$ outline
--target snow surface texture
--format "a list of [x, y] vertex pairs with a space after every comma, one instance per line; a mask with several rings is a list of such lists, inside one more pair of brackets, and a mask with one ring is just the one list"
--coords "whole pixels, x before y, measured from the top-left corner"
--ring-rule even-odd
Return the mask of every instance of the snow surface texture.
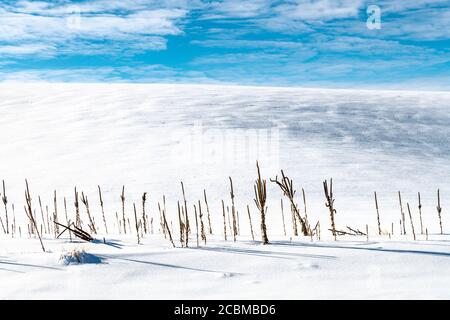
[[[159, 235], [147, 236], [143, 244], [138, 246], [133, 238], [112, 239], [106, 243], [84, 244], [77, 243], [71, 244], [62, 240], [46, 240], [50, 253], [42, 254], [33, 239], [2, 239], [0, 263], [0, 275], [1, 279], [0, 298], [5, 299], [23, 298], [28, 299], [44, 298], [69, 299], [227, 299], [354, 299], [449, 298], [450, 260], [449, 236], [431, 236], [429, 241], [377, 240], [350, 239], [333, 242], [321, 242], [273, 240], [271, 245], [266, 246], [241, 238], [237, 243], [212, 240], [198, 248], [173, 248]], [[81, 264], [64, 266], [58, 262], [61, 250], [84, 246], [86, 251], [102, 259], [101, 264]]]
[[[9, 204], [15, 204], [17, 225], [22, 224], [22, 239], [3, 240], [0, 249], [0, 277], [8, 277], [8, 283], [0, 288], [0, 297], [137, 298], [253, 298], [318, 298], [365, 297], [383, 298], [410, 297], [448, 297], [449, 276], [448, 267], [449, 251], [445, 236], [435, 235], [439, 230], [436, 208], [436, 190], [440, 187], [444, 231], [450, 231], [450, 216], [446, 213], [450, 203], [450, 92], [414, 92], [169, 85], [103, 84], [0, 84], [1, 179], [6, 181]], [[147, 237], [142, 246], [135, 246], [136, 239], [110, 235], [106, 239], [116, 238], [117, 247], [98, 243], [86, 244], [86, 251], [100, 257], [104, 263], [61, 267], [57, 258], [71, 245], [65, 240], [43, 240], [51, 253], [39, 253], [39, 241], [27, 239], [25, 215], [23, 211], [24, 178], [29, 180], [34, 209], [38, 210], [37, 195], [53, 210], [53, 190], [57, 190], [59, 213], [63, 211], [62, 198], [67, 197], [69, 216], [73, 218], [73, 186], [87, 194], [97, 226], [103, 231], [96, 185], [102, 186], [109, 229], [116, 233], [115, 212], [120, 212], [120, 191], [125, 184], [127, 214], [131, 221], [133, 201], [140, 207], [142, 192], [148, 192], [148, 214], [158, 222], [157, 202], [165, 195], [168, 215], [177, 233], [177, 201], [182, 199], [180, 181], [184, 182], [189, 207], [201, 199], [206, 188], [216, 240], [199, 249], [174, 249], [159, 235]], [[274, 244], [264, 247], [250, 242], [246, 206], [250, 205], [254, 227], [259, 236], [259, 221], [253, 201], [253, 184], [256, 177], [256, 159], [260, 162], [263, 178], [274, 178], [282, 168], [294, 181], [299, 205], [302, 210], [301, 188], [305, 188], [309, 220], [313, 224], [320, 219], [323, 240], [317, 243], [301, 238], [288, 245], [292, 231], [288, 203], [284, 203], [288, 236], [283, 236], [280, 208], [281, 190], [268, 180], [268, 233]], [[417, 203], [417, 191], [422, 195], [423, 224], [430, 232], [430, 241], [412, 242], [410, 227], [406, 236], [389, 241], [387, 235], [366, 244], [364, 239], [332, 241], [327, 231], [329, 219], [323, 196], [322, 181], [333, 176], [337, 227], [343, 229], [347, 225], [364, 230], [367, 223], [372, 235], [378, 231], [372, 192], [377, 191], [383, 231], [390, 232], [393, 222], [395, 236], [399, 231], [400, 210], [396, 191], [402, 191], [404, 205], [410, 203], [416, 230], [420, 230]], [[236, 244], [219, 242], [222, 229], [221, 200], [230, 205], [228, 176], [233, 177], [236, 206], [240, 214], [242, 236]], [[116, 290], [106, 290], [113, 278]], [[88, 221], [82, 206], [83, 221]]]

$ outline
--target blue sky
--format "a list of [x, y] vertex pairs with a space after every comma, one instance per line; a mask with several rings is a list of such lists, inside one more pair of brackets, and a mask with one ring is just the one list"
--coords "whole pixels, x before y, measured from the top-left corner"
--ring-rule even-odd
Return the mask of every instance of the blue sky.
[[[103, 82], [221, 83], [255, 85], [329, 87], [407, 88], [450, 90], [450, 1], [428, 0], [407, 1], [323, 0], [246, 0], [190, 0], [124, 0], [118, 1], [93, 0], [89, 1], [0, 1], [0, 81]], [[368, 29], [366, 22], [368, 18], [367, 9], [369, 5], [377, 5], [381, 11], [381, 29]]]

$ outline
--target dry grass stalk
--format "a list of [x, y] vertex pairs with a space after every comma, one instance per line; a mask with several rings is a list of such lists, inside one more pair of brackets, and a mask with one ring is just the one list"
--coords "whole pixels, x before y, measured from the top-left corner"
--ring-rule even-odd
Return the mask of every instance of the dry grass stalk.
[[380, 236], [381, 234], [381, 228], [380, 219], [379, 208], [378, 204], [377, 195], [376, 191], [374, 192], [375, 202], [377, 216], [378, 228], [378, 232]]
[[136, 206], [134, 202], [133, 205], [135, 221], [135, 226], [136, 230], [137, 240], [138, 245], [140, 244], [139, 227], [139, 225], [137, 217]]
[[172, 237], [166, 217], [166, 212], [165, 199], [165, 195], [163, 195], [163, 207], [162, 214], [164, 226], [164, 230], [166, 230], [168, 236], [171, 243], [174, 248], [176, 247]]
[[298, 236], [298, 231], [296, 218], [295, 214], [294, 210], [295, 211], [292, 206], [292, 203], [291, 205], [292, 220], [293, 234], [294, 236]]
[[6, 228], [6, 233], [9, 234], [9, 224], [8, 213], [7, 204], [8, 202], [6, 194], [5, 182], [6, 181], [2, 180], [3, 193], [2, 197], [2, 201], [4, 205], [5, 210]]
[[285, 218], [284, 215], [283, 200], [284, 199], [279, 199], [281, 200], [280, 204], [281, 202], [281, 210], [282, 220], [283, 226], [284, 236], [286, 236]]
[[255, 240], [254, 235], [252, 223], [250, 211], [249, 205], [247, 205], [247, 209], [250, 225], [250, 229], [253, 242]]
[[[57, 203], [57, 194], [55, 189], [54, 191], [54, 200], [53, 198], [54, 206], [54, 213], [53, 220], [54, 222], [58, 222], [58, 218]], [[55, 230], [55, 234], [58, 234], [59, 232], [59, 226], [57, 225], [55, 225], [54, 230]]]
[[422, 210], [421, 195], [419, 191], [418, 193], [418, 208], [419, 212], [420, 224], [421, 235], [423, 235], [424, 234], [423, 229], [422, 214]]
[[401, 212], [401, 223], [403, 235], [407, 235], [406, 234], [405, 216], [402, 204], [401, 192], [399, 191], [398, 190], [398, 195], [400, 208]]
[[262, 179], [260, 172], [259, 164], [260, 163], [256, 162], [258, 177], [255, 183], [254, 187], [255, 197], [254, 201], [257, 207], [260, 212], [261, 222], [261, 235], [263, 244], [268, 244], [269, 240], [267, 234], [266, 221], [265, 223], [267, 209], [266, 204], [267, 195], [266, 186], [266, 180]]
[[416, 240], [416, 236], [415, 232], [414, 225], [411, 212], [410, 208], [409, 203], [407, 203], [407, 207], [408, 211], [411, 224], [412, 231], [414, 240]]
[[240, 211], [236, 210], [237, 229], [237, 233], [238, 235], [242, 234], [240, 232], [240, 223], [239, 212]]
[[145, 209], [145, 205], [147, 198], [147, 192], [144, 192], [142, 196], [142, 213], [143, 229], [145, 234], [147, 234], [147, 222]]
[[0, 223], [2, 227], [4, 233], [6, 234], [6, 229], [3, 222], [2, 218], [0, 216]]
[[48, 234], [49, 233], [49, 229], [47, 232], [46, 225], [44, 215], [43, 207], [42, 205], [41, 198], [38, 194], [38, 200], [41, 214], [42, 222], [43, 226], [44, 224], [44, 234]]
[[232, 234], [233, 232], [233, 230], [231, 224], [230, 213], [228, 205], [227, 207], [228, 223], [229, 229], [229, 233]]
[[74, 204], [76, 211], [75, 222], [75, 226], [79, 228], [81, 228], [81, 220], [79, 206], [79, 196], [76, 187], [74, 189], [74, 193], [75, 199]]
[[160, 220], [160, 232], [162, 232], [163, 233], [165, 238], [167, 238], [166, 235], [165, 225], [163, 219], [161, 206], [159, 202], [158, 203], [158, 208]]
[[[307, 212], [306, 197], [304, 189], [302, 187], [302, 195], [304, 206], [305, 221], [307, 222], [309, 221], [308, 218]], [[308, 223], [307, 224], [308, 226], [310, 230], [311, 230], [311, 229]]]
[[206, 206], [207, 211], [207, 215], [209, 228], [209, 233], [211, 236], [213, 232], [212, 230], [212, 226], [211, 222], [210, 213], [209, 207], [206, 194], [206, 190], [204, 188], [204, 198]]
[[183, 233], [184, 233], [183, 237], [185, 241], [185, 247], [188, 247], [189, 241], [189, 235], [186, 222], [187, 217], [186, 216], [184, 211], [184, 207], [182, 205], [181, 208], [182, 220], [184, 221], [183, 226]]
[[367, 243], [369, 240], [369, 233], [368, 226], [366, 223], [366, 239]]
[[230, 185], [230, 194], [232, 206], [231, 209], [233, 225], [232, 234], [233, 232], [233, 237], [234, 243], [236, 240], [237, 233], [236, 216], [234, 199], [234, 192], [232, 179], [233, 178], [229, 177]]
[[227, 241], [227, 237], [226, 224], [226, 220], [225, 207], [223, 199], [221, 202], [222, 202], [223, 219], [224, 240]]
[[195, 204], [194, 205], [195, 220], [196, 224], [196, 232], [197, 248], [199, 245], [199, 239], [198, 224], [197, 210]]
[[84, 194], [82, 191], [81, 202], [85, 205], [87, 216], [88, 214], [89, 222], [88, 226], [91, 232], [91, 233], [95, 234], [97, 233], [96, 229], [95, 224], [90, 213], [90, 211], [88, 197], [84, 195]]
[[123, 229], [125, 235], [126, 233], [126, 225], [125, 208], [125, 197], [124, 190], [125, 188], [123, 184], [122, 192], [120, 197], [122, 206], [122, 213]]
[[440, 191], [438, 188], [437, 193], [438, 200], [437, 209], [438, 214], [440, 229], [440, 233], [442, 236], [443, 232], [442, 221], [441, 214], [442, 210], [440, 198]]
[[185, 193], [184, 185], [182, 181], [181, 180], [182, 194], [183, 194], [184, 208], [186, 225], [186, 229], [189, 235], [191, 232], [189, 220], [187, 207], [187, 203]]
[[35, 230], [39, 238], [40, 243], [43, 251], [45, 252], [45, 248], [40, 234], [37, 225], [36, 221], [33, 215], [33, 213], [31, 201], [32, 200], [30, 195], [29, 188], [27, 180], [25, 180], [26, 184], [25, 196], [26, 202], [25, 210], [27, 215]]
[[323, 183], [325, 196], [326, 198], [326, 206], [329, 210], [331, 222], [331, 228], [334, 239], [336, 242], [336, 235], [335, 218], [336, 210], [334, 207], [334, 203], [335, 199], [333, 198], [332, 179], [330, 179], [330, 183], [328, 188], [328, 184], [326, 180]]
[[319, 220], [317, 226], [317, 231], [318, 239], [320, 242], [321, 238], [321, 231], [320, 222]]
[[201, 231], [201, 238], [204, 242], [206, 246], [206, 234], [203, 221], [203, 216], [201, 207], [201, 203], [199, 199], [198, 203], [199, 209], [199, 216]]
[[16, 231], [16, 226], [15, 211], [15, 207], [13, 203], [11, 206], [12, 207], [13, 219], [13, 226], [14, 224], [13, 230], [14, 234], [18, 233]]
[[180, 241], [181, 247], [184, 247], [185, 242], [184, 238], [185, 230], [184, 232], [185, 226], [185, 225], [182, 218], [180, 206], [179, 200], [177, 203], [178, 211], [179, 228], [180, 232]]
[[270, 181], [276, 183], [280, 188], [285, 196], [290, 200], [291, 210], [293, 214], [293, 218], [294, 236], [298, 235], [297, 220], [301, 226], [303, 236], [308, 236], [310, 227], [306, 218], [301, 218], [300, 211], [297, 206], [294, 199], [296, 191], [293, 186], [293, 180], [288, 178], [285, 174], [283, 170], [281, 170], [281, 182], [276, 175], [275, 179], [270, 179]]
[[367, 235], [358, 229], [355, 229], [348, 226], [347, 225], [347, 229], [351, 231], [351, 233], [353, 233], [355, 235]]
[[108, 234], [108, 231], [106, 219], [104, 209], [104, 203], [103, 201], [101, 188], [98, 184], [98, 188], [99, 200], [101, 208], [102, 216], [104, 224], [106, 234]]
[[[70, 225], [70, 220], [68, 219], [67, 202], [65, 197], [62, 199], [64, 199], [63, 204], [64, 202], [64, 209], [66, 221], [67, 226], [68, 225]], [[72, 237], [70, 229], [69, 231], [69, 235], [70, 241], [72, 241]]]
[[428, 242], [428, 230], [426, 227], [426, 239]]
[[[75, 236], [85, 241], [87, 241], [89, 242], [94, 240], [92, 236], [88, 233], [80, 228], [79, 228], [72, 223], [66, 226], [61, 224], [57, 222], [54, 223], [57, 225], [58, 225], [63, 228], [63, 231], [56, 237], [58, 238], [67, 230], [72, 232]], [[70, 227], [73, 226], [73, 228]]]

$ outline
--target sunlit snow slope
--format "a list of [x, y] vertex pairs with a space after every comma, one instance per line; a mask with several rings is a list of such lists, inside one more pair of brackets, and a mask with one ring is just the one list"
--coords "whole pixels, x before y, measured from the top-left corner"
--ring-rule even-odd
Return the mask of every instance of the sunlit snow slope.
[[[6, 181], [9, 200], [19, 208], [23, 207], [24, 178], [29, 179], [32, 196], [41, 195], [44, 203], [51, 205], [55, 188], [60, 198], [66, 196], [72, 205], [74, 185], [89, 195], [94, 215], [98, 215], [97, 185], [101, 185], [105, 194], [105, 207], [112, 225], [114, 212], [120, 210], [119, 195], [123, 184], [126, 188], [127, 210], [131, 210], [133, 201], [138, 201], [143, 191], [148, 192], [150, 210], [156, 210], [157, 203], [166, 194], [169, 214], [176, 215], [176, 201], [181, 199], [180, 180], [184, 181], [189, 203], [202, 198], [203, 188], [207, 191], [211, 209], [217, 217], [212, 222], [220, 228], [221, 198], [229, 204], [228, 175], [233, 178], [238, 210], [243, 213], [248, 203], [254, 212], [253, 185], [256, 174], [255, 161], [259, 159], [264, 178], [274, 178], [282, 168], [293, 179], [296, 189], [305, 188], [310, 219], [327, 225], [328, 217], [323, 197], [322, 181], [333, 176], [338, 225], [377, 226], [372, 192], [378, 191], [383, 227], [390, 229], [392, 221], [398, 230], [399, 212], [396, 191], [402, 190], [405, 203], [410, 202], [417, 219], [417, 192], [422, 191], [424, 222], [433, 232], [438, 230], [436, 215], [436, 189], [441, 188], [444, 224], [450, 225], [450, 216], [445, 213], [450, 201], [450, 93], [440, 92], [371, 91], [215, 86], [112, 84], [1, 84], [0, 89], [0, 178]], [[281, 233], [279, 202], [281, 191], [268, 181], [270, 233]], [[24, 214], [18, 208], [18, 219]], [[298, 203], [303, 205], [298, 191]]]

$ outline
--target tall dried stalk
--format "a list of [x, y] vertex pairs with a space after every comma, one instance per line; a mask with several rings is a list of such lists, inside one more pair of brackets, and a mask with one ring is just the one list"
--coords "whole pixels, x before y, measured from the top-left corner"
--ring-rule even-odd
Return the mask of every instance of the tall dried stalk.
[[198, 203], [199, 209], [199, 215], [201, 231], [201, 238], [204, 242], [206, 246], [206, 234], [203, 221], [203, 216], [201, 207], [201, 203], [199, 199]]
[[6, 234], [6, 229], [3, 222], [2, 218], [0, 216], [0, 223], [2, 227], [4, 233]]
[[108, 234], [108, 231], [106, 219], [104, 209], [104, 203], [103, 201], [101, 188], [98, 184], [98, 188], [99, 200], [101, 208], [102, 216], [104, 224], [106, 234]]
[[29, 181], [25, 180], [26, 184], [25, 196], [26, 202], [25, 210], [28, 217], [39, 238], [40, 242], [43, 252], [45, 252], [45, 248], [40, 234], [37, 225], [36, 221], [33, 215], [33, 213], [31, 201], [32, 200], [30, 194], [29, 189], [28, 182]]
[[140, 243], [139, 226], [137, 217], [136, 206], [134, 202], [133, 204], [134, 212], [135, 224], [137, 239], [138, 246]]
[[163, 209], [162, 211], [161, 206], [159, 202], [158, 203], [158, 207], [160, 218], [160, 230], [163, 234], [165, 238], [167, 238], [166, 234], [166, 230], [163, 218]]
[[236, 216], [234, 199], [234, 192], [232, 179], [233, 178], [229, 177], [230, 185], [230, 194], [232, 206], [231, 211], [232, 215], [233, 229], [232, 234], [233, 232], [233, 237], [234, 243], [236, 240], [237, 233]]
[[198, 226], [198, 222], [197, 211], [195, 203], [194, 206], [195, 219], [196, 225], [196, 232], [197, 248], [199, 245], [199, 237]]
[[87, 216], [88, 214], [89, 222], [88, 227], [93, 234], [95, 234], [97, 233], [96, 229], [95, 224], [90, 213], [90, 211], [88, 197], [84, 195], [83, 191], [82, 193], [81, 200], [84, 205], [85, 205]]
[[300, 212], [296, 204], [294, 199], [296, 191], [293, 187], [293, 180], [288, 178], [285, 174], [283, 170], [281, 170], [281, 177], [282, 175], [281, 182], [276, 175], [275, 179], [270, 179], [270, 181], [276, 183], [280, 188], [285, 196], [289, 199], [293, 216], [293, 221], [294, 235], [298, 235], [297, 228], [297, 219], [300, 223], [303, 236], [309, 236], [309, 225], [307, 219], [301, 217]]
[[286, 232], [285, 221], [284, 212], [283, 203], [283, 199], [279, 199], [281, 200], [280, 205], [281, 203], [281, 210], [282, 220], [283, 226], [284, 236], [286, 236]]
[[442, 236], [443, 232], [442, 221], [441, 214], [442, 210], [440, 198], [440, 191], [438, 188], [437, 193], [438, 200], [437, 209], [438, 214], [440, 229], [440, 233]]
[[2, 202], [3, 202], [5, 210], [6, 228], [6, 233], [9, 234], [9, 224], [8, 213], [7, 204], [8, 202], [6, 194], [5, 182], [6, 181], [2, 180], [3, 190]]
[[182, 218], [180, 206], [179, 200], [177, 203], [178, 211], [179, 228], [180, 232], [180, 241], [181, 247], [183, 247], [185, 243], [184, 237], [184, 233], [185, 225]]
[[[57, 223], [58, 221], [57, 201], [57, 194], [55, 189], [54, 191], [54, 214], [53, 221]], [[54, 224], [55, 233], [56, 235], [59, 234], [59, 226], [58, 224]]]
[[400, 203], [401, 216], [403, 235], [406, 235], [406, 229], [405, 220], [405, 216], [402, 204], [401, 192], [399, 191], [398, 190], [399, 205]]
[[126, 225], [125, 208], [125, 197], [124, 190], [125, 186], [123, 184], [122, 192], [120, 197], [122, 206], [122, 213], [123, 229], [125, 235], [126, 233]]
[[380, 219], [379, 208], [378, 203], [376, 190], [374, 193], [375, 203], [377, 216], [378, 228], [378, 232], [380, 236], [381, 234], [381, 230]]
[[239, 212], [240, 211], [236, 210], [236, 214], [237, 228], [237, 233], [238, 235], [242, 234], [240, 232], [240, 225]]
[[[41, 214], [42, 222], [43, 226], [44, 224], [44, 234], [48, 234], [50, 232], [49, 229], [47, 233], [45, 218], [44, 217], [43, 205], [42, 207], [42, 205], [41, 198], [38, 194], [38, 200]], [[32, 232], [33, 234], [33, 231]]]
[[225, 207], [223, 199], [221, 202], [222, 203], [223, 219], [223, 224], [224, 236], [224, 240], [227, 241], [227, 237], [226, 224], [226, 220]]
[[267, 209], [266, 204], [267, 195], [266, 188], [266, 180], [262, 179], [260, 172], [259, 164], [260, 163], [256, 162], [258, 177], [255, 183], [254, 187], [255, 197], [254, 201], [257, 207], [260, 212], [261, 220], [261, 228], [262, 244], [268, 244], [269, 240], [267, 234], [266, 221], [265, 223]]
[[187, 207], [187, 203], [185, 193], [184, 185], [182, 181], [181, 180], [182, 193], [183, 195], [184, 207], [186, 226], [187, 233], [190, 234], [191, 232], [189, 220]]
[[231, 223], [230, 214], [229, 208], [227, 205], [227, 211], [228, 221], [229, 233], [232, 234], [233, 232], [233, 231]]
[[415, 232], [414, 225], [411, 212], [410, 208], [409, 203], [407, 203], [407, 207], [408, 211], [411, 224], [412, 231], [414, 240], [416, 240], [416, 236]]
[[295, 209], [293, 208], [292, 204], [290, 205], [291, 209], [291, 214], [292, 216], [291, 221], [292, 219], [293, 234], [294, 236], [298, 236], [298, 232], [297, 221], [295, 213]]
[[422, 210], [421, 195], [419, 191], [418, 194], [418, 206], [420, 222], [421, 234], [422, 235], [424, 234], [423, 230], [422, 215]]
[[253, 229], [251, 217], [249, 205], [247, 205], [247, 210], [249, 219], [250, 227], [251, 234], [253, 242], [255, 240], [254, 238], [254, 234]]
[[142, 196], [142, 219], [143, 223], [144, 233], [147, 234], [147, 222], [146, 218], [145, 205], [147, 198], [147, 192], [144, 192]]
[[[307, 212], [306, 197], [304, 189], [302, 187], [302, 195], [304, 206], [305, 221], [307, 222], [309, 221], [308, 218]], [[309, 225], [309, 223], [307, 223], [309, 228], [310, 229], [311, 229]]]
[[184, 207], [182, 205], [181, 208], [182, 220], [184, 221], [183, 226], [183, 233], [184, 233], [183, 237], [185, 241], [185, 247], [188, 247], [189, 243], [189, 235], [186, 222], [188, 220], [186, 220], [187, 218], [184, 211]]
[[212, 228], [211, 222], [210, 213], [209, 207], [206, 194], [206, 190], [204, 188], [204, 198], [206, 206], [207, 211], [207, 215], [209, 228], [209, 234], [211, 235], [213, 233]]
[[79, 228], [81, 228], [81, 220], [79, 208], [79, 196], [76, 187], [74, 189], [74, 198], [75, 196], [74, 204], [76, 212], [75, 213], [75, 225]]
[[336, 240], [336, 236], [337, 236], [335, 224], [335, 218], [336, 210], [334, 207], [334, 203], [335, 199], [333, 198], [332, 179], [330, 179], [330, 183], [328, 188], [328, 184], [326, 180], [323, 183], [325, 196], [326, 198], [326, 206], [329, 210], [331, 222], [332, 232], [335, 242]]
[[[64, 197], [63, 200], [64, 205], [64, 209], [66, 221], [66, 226], [70, 226], [70, 220], [68, 218], [67, 204], [66, 197]], [[71, 231], [70, 229], [68, 230], [69, 234], [70, 241], [72, 241]]]

